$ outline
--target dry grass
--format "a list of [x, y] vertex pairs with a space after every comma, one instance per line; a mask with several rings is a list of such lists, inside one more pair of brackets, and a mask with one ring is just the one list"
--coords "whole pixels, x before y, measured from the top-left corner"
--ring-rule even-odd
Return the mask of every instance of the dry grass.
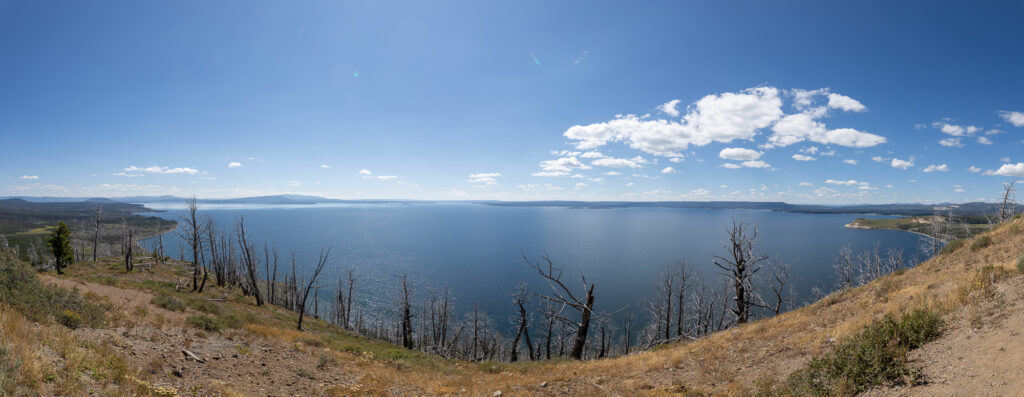
[[[317, 371], [340, 371], [353, 379], [322, 391], [329, 395], [446, 395], [451, 394], [490, 395], [496, 390], [514, 394], [651, 395], [702, 393], [737, 395], [780, 382], [811, 359], [860, 333], [867, 325], [888, 315], [899, 316], [922, 306], [942, 313], [991, 298], [991, 285], [1006, 277], [1019, 277], [1015, 266], [1024, 246], [1024, 218], [984, 234], [984, 243], [967, 240], [963, 245], [914, 268], [887, 276], [871, 284], [831, 295], [806, 307], [724, 331], [694, 342], [673, 344], [619, 358], [581, 362], [468, 363], [410, 351], [390, 344], [356, 336], [316, 320], [309, 320], [306, 332], [294, 330], [294, 314], [275, 307], [257, 307], [233, 291], [210, 287], [202, 296], [174, 290], [174, 285], [185, 276], [182, 266], [172, 265], [126, 274], [120, 268], [102, 263], [72, 267], [66, 277], [89, 280], [171, 296], [186, 303], [191, 298], [226, 298], [213, 309], [192, 302], [185, 315], [233, 316], [241, 321], [241, 328], [207, 333], [206, 338], [227, 338], [238, 341], [258, 339], [302, 350]], [[0, 310], [0, 338], [19, 361], [16, 386], [39, 390], [47, 379], [52, 363], [39, 358], [39, 350], [23, 346], [42, 346], [45, 337], [71, 369], [94, 366], [95, 359], [77, 357], [102, 351], [102, 345], [83, 350], [63, 327], [40, 327], [50, 331], [40, 333], [11, 310]], [[165, 323], [155, 305], [142, 308], [127, 307], [152, 327], [180, 326]], [[109, 383], [136, 384], [129, 379], [146, 379], [141, 375], [113, 374]], [[208, 385], [226, 396], [235, 392], [230, 383]], [[56, 382], [67, 382], [65, 388], [86, 386], [57, 376]], [[108, 387], [98, 381], [89, 387]]]

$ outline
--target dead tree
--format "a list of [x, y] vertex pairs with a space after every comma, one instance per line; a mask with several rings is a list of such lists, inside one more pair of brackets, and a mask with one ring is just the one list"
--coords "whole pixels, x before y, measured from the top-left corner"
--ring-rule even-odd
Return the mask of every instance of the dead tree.
[[582, 284], [585, 295], [578, 297], [572, 293], [571, 289], [561, 280], [563, 270], [553, 266], [553, 261], [546, 255], [542, 256], [541, 261], [532, 262], [523, 254], [524, 261], [535, 270], [542, 278], [546, 279], [552, 290], [551, 295], [537, 294], [536, 296], [559, 305], [564, 305], [579, 312], [579, 321], [572, 320], [559, 314], [555, 315], [558, 320], [574, 329], [576, 334], [572, 349], [569, 355], [571, 359], [581, 360], [586, 343], [589, 330], [593, 316], [593, 310], [595, 298], [594, 291], [594, 284], [586, 281], [585, 277], [581, 275]]
[[676, 293], [677, 305], [677, 322], [676, 337], [680, 338], [684, 336], [684, 324], [686, 321], [686, 295], [687, 291], [693, 284], [695, 277], [695, 272], [689, 264], [685, 261], [680, 261], [678, 267], [679, 281]]
[[[192, 283], [192, 291], [197, 291], [201, 293], [203, 285], [200, 284], [201, 263], [200, 262], [200, 251], [202, 251], [202, 244], [203, 226], [200, 222], [198, 215], [198, 207], [196, 198], [193, 196], [185, 201], [186, 207], [186, 212], [182, 219], [184, 223], [181, 235], [183, 239], [192, 251], [192, 266], [193, 270]], [[205, 276], [203, 281], [205, 282]]]
[[94, 220], [92, 260], [97, 262], [97, 255], [98, 249], [99, 237], [101, 226], [102, 209], [102, 205], [96, 205], [94, 208]]
[[247, 274], [251, 294], [255, 297], [257, 306], [261, 306], [263, 302], [262, 296], [259, 289], [258, 277], [259, 265], [259, 259], [255, 250], [255, 245], [248, 241], [244, 224], [244, 217], [238, 216], [236, 228], [238, 246], [239, 246], [243, 264]]
[[762, 301], [762, 305], [775, 314], [778, 315], [786, 304], [792, 301], [787, 294], [786, 288], [790, 281], [790, 275], [792, 268], [792, 263], [775, 260], [769, 262], [768, 266], [769, 270], [769, 278], [768, 282], [772, 295], [770, 303]]
[[846, 244], [838, 251], [834, 259], [833, 266], [836, 277], [836, 289], [843, 290], [852, 287], [856, 281], [856, 269], [853, 254], [850, 245]]
[[516, 307], [518, 312], [517, 330], [510, 347], [510, 361], [514, 362], [518, 361], [518, 356], [519, 346], [521, 338], [525, 337], [525, 343], [528, 349], [528, 359], [534, 359], [534, 348], [529, 333], [528, 315], [526, 309], [530, 293], [526, 283], [521, 283], [515, 289], [512, 295], [513, 303]]
[[[297, 329], [301, 331], [303, 318], [305, 311], [310, 290], [314, 285], [318, 277], [322, 271], [328, 259], [332, 247], [326, 247], [321, 250], [316, 266], [311, 277], [303, 290], [298, 302], [298, 314]], [[294, 270], [294, 259], [293, 261], [293, 272]]]
[[403, 274], [401, 281], [400, 302], [400, 309], [401, 313], [400, 324], [400, 329], [402, 344], [402, 346], [409, 349], [413, 349], [412, 326], [412, 321], [411, 308], [412, 304], [410, 294], [410, 288], [407, 274]]
[[1015, 216], [1016, 212], [1015, 189], [1015, 185], [1016, 181], [1011, 181], [1011, 182], [1004, 184], [1004, 188], [1001, 200], [998, 209], [999, 212], [998, 217], [998, 222], [1001, 223], [1011, 219]]
[[656, 299], [648, 304], [648, 309], [652, 317], [657, 321], [657, 332], [663, 340], [670, 340], [671, 326], [673, 315], [673, 305], [677, 275], [671, 267], [665, 266], [656, 285]]
[[133, 270], [134, 258], [134, 248], [135, 244], [134, 231], [128, 224], [126, 220], [122, 217], [122, 251], [124, 255], [125, 266], [127, 272], [131, 272]]
[[624, 323], [623, 342], [623, 355], [628, 355], [630, 352], [631, 334], [632, 312], [628, 312], [626, 316]]
[[726, 229], [729, 236], [728, 242], [723, 244], [724, 248], [729, 252], [729, 257], [714, 256], [713, 263], [724, 271], [730, 282], [735, 295], [733, 299], [734, 306], [731, 310], [735, 317], [737, 325], [748, 322], [751, 314], [751, 309], [756, 303], [756, 293], [752, 284], [752, 278], [761, 268], [761, 263], [767, 258], [755, 254], [753, 249], [757, 234], [757, 229], [742, 220], [738, 222], [734, 217], [731, 228]]

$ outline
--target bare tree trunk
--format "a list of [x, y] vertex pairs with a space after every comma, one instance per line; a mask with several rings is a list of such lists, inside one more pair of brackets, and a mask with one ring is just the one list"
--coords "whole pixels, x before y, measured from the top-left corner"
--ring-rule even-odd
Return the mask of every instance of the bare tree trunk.
[[[322, 249], [316, 266], [312, 275], [308, 283], [305, 287], [298, 304], [298, 314], [297, 329], [301, 332], [302, 326], [303, 318], [309, 293], [310, 289], [312, 288], [323, 269], [328, 259], [331, 248], [327, 247]], [[294, 258], [293, 260], [293, 273], [294, 271]]]
[[99, 236], [101, 225], [102, 209], [102, 205], [96, 205], [95, 208], [94, 225], [92, 258], [93, 262], [97, 261], [98, 244], [99, 240]]
[[243, 217], [238, 216], [237, 228], [238, 242], [244, 264], [248, 275], [251, 292], [255, 296], [257, 306], [262, 306], [263, 302], [259, 289], [258, 276], [258, 258], [253, 244], [248, 242]]
[[750, 226], [743, 221], [737, 222], [734, 218], [732, 227], [727, 229], [729, 236], [729, 242], [722, 245], [729, 253], [729, 257], [715, 256], [713, 262], [717, 266], [725, 271], [731, 283], [735, 295], [733, 299], [734, 307], [731, 311], [736, 318], [736, 324], [742, 324], [748, 322], [756, 293], [753, 289], [751, 279], [761, 268], [760, 263], [766, 258], [754, 255], [753, 247], [757, 234], [756, 228], [750, 231]]
[[407, 275], [403, 274], [401, 282], [401, 293], [400, 300], [401, 312], [400, 327], [402, 343], [403, 347], [410, 349], [414, 348], [412, 339], [411, 306], [410, 289]]

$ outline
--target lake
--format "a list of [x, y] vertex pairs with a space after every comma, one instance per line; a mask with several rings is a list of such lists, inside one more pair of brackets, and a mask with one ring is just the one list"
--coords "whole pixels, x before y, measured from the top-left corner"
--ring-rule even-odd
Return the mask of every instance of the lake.
[[[843, 226], [862, 215], [788, 213], [751, 210], [714, 210], [663, 208], [579, 209], [559, 207], [508, 207], [466, 203], [416, 204], [221, 205], [200, 203], [200, 214], [212, 216], [221, 228], [233, 229], [237, 216], [244, 216], [250, 240], [276, 248], [280, 255], [279, 272], [285, 273], [290, 252], [296, 255], [299, 270], [309, 274], [322, 247], [333, 246], [329, 262], [321, 277], [330, 290], [321, 291], [320, 298], [326, 302], [347, 266], [355, 269], [360, 279], [355, 290], [364, 309], [377, 314], [392, 306], [401, 274], [408, 274], [421, 298], [429, 289], [450, 288], [461, 311], [476, 303], [492, 317], [500, 328], [508, 328], [512, 306], [510, 294], [517, 284], [528, 281], [536, 290], [550, 290], [523, 261], [521, 251], [534, 260], [546, 252], [564, 272], [569, 286], [578, 286], [581, 273], [596, 284], [596, 309], [610, 311], [625, 307], [641, 315], [644, 300], [653, 295], [654, 285], [663, 267], [686, 259], [705, 280], [718, 280], [720, 270], [711, 263], [712, 255], [726, 253], [721, 244], [727, 237], [725, 227], [733, 217], [745, 219], [758, 227], [757, 251], [793, 263], [794, 286], [799, 301], [804, 301], [814, 286], [827, 287], [832, 284], [832, 260], [843, 244], [850, 244], [855, 252], [870, 248], [880, 241], [883, 250], [890, 247], [903, 249], [908, 260], [914, 260], [920, 236], [900, 231], [849, 229]], [[146, 204], [149, 208], [166, 210], [156, 215], [168, 219], [181, 219], [183, 204]], [[181, 241], [172, 234], [165, 235], [165, 253], [177, 257]]]

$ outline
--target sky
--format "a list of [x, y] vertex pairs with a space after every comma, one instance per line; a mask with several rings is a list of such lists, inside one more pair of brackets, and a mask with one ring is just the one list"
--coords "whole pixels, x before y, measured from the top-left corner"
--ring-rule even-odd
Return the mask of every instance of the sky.
[[217, 198], [277, 194], [307, 194], [346, 199], [503, 200], [742, 200], [823, 203], [960, 202], [997, 199], [1002, 185], [1024, 174], [1024, 2], [748, 1], [679, 2], [475, 1], [346, 2], [126, 1], [48, 2], [0, 0], [0, 196], [110, 197], [165, 194]]

